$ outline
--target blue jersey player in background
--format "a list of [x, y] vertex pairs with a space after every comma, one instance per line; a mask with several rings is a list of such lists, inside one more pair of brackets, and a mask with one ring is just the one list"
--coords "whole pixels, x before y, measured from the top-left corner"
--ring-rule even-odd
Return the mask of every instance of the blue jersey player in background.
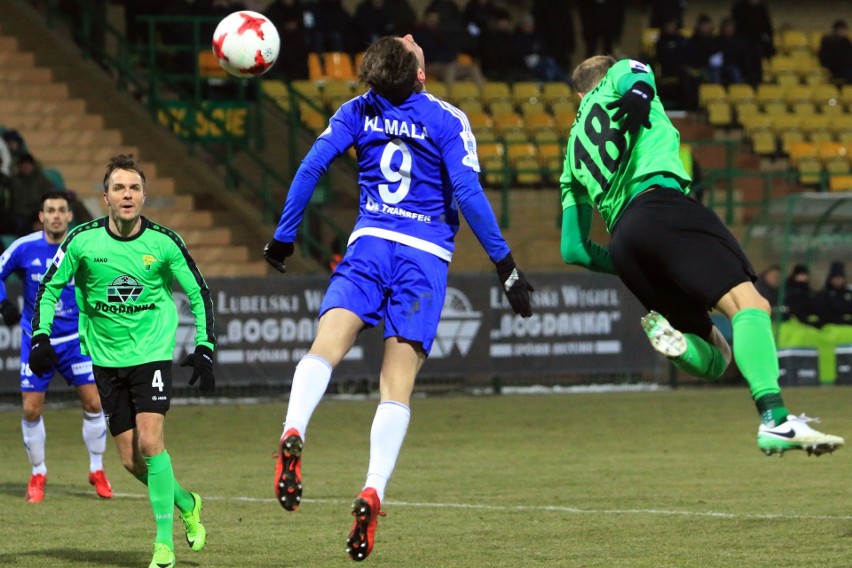
[[[34, 374], [28, 365], [32, 330], [31, 322], [38, 286], [67, 232], [72, 216], [68, 195], [60, 190], [44, 194], [38, 217], [44, 229], [22, 237], [13, 242], [0, 258], [0, 313], [6, 325], [12, 326], [20, 321], [22, 332], [21, 342], [20, 371], [23, 410], [22, 427], [24, 444], [33, 470], [25, 497], [28, 502], [39, 502], [43, 499], [47, 473], [45, 461], [45, 447], [46, 431], [42, 415], [46, 391], [55, 371], [51, 370], [41, 378]], [[56, 367], [69, 385], [76, 387], [83, 409], [82, 435], [90, 455], [89, 480], [101, 498], [112, 498], [112, 491], [103, 469], [103, 455], [106, 445], [106, 425], [92, 371], [92, 364], [89, 357], [81, 354], [78, 330], [79, 313], [73, 285], [69, 285], [62, 292], [57, 305], [51, 340], [58, 357]], [[15, 273], [23, 283], [23, 318], [16, 304], [8, 299], [4, 281]]]
[[264, 257], [277, 271], [286, 272], [285, 258], [293, 253], [298, 227], [315, 186], [332, 161], [354, 145], [359, 163], [360, 210], [344, 256], [333, 275], [321, 306], [317, 334], [308, 354], [299, 362], [294, 375], [275, 474], [276, 497], [286, 510], [296, 510], [301, 499], [301, 453], [308, 423], [327, 388], [333, 370], [352, 347], [360, 331], [384, 321], [384, 352], [380, 377], [380, 401], [371, 427], [369, 463], [365, 486], [353, 504], [354, 523], [347, 542], [348, 555], [357, 562], [365, 559], [372, 550], [381, 501], [398, 456], [410, 419], [409, 400], [417, 374], [426, 359], [435, 336], [445, 298], [448, 271], [461, 212], [492, 261], [514, 312], [528, 318], [531, 314], [530, 286], [516, 266], [479, 181], [475, 138], [465, 113], [424, 91], [425, 63], [422, 49], [409, 36], [379, 39], [366, 50], [358, 76], [371, 90], [339, 107], [294, 176], [274, 238], [264, 248]]

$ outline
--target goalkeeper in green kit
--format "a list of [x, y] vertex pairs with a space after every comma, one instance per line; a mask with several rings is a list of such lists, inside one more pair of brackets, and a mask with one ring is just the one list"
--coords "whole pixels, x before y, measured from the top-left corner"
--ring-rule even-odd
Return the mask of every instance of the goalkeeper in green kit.
[[[799, 448], [817, 456], [843, 446], [843, 438], [819, 432], [807, 424], [815, 419], [788, 414], [778, 383], [779, 366], [770, 317], [770, 305], [754, 288], [755, 272], [736, 239], [713, 212], [687, 195], [691, 181], [679, 158], [680, 137], [656, 95], [654, 77], [650, 67], [638, 61], [596, 55], [579, 64], [571, 76], [581, 101], [569, 138], [560, 186], [563, 211], [561, 254], [567, 264], [617, 275], [650, 312], [641, 321], [653, 348], [670, 359], [679, 369], [710, 381], [722, 376], [730, 361], [731, 349], [708, 315], [713, 307], [731, 320], [733, 331], [733, 356], [748, 384], [761, 420], [757, 435], [758, 448], [769, 455]], [[598, 210], [611, 236], [608, 248], [589, 241], [593, 206]]]
[[154, 554], [149, 568], [174, 567], [173, 518], [175, 505], [179, 509], [189, 546], [199, 552], [206, 543], [206, 532], [200, 518], [202, 503], [198, 494], [183, 489], [175, 478], [170, 457], [164, 446], [164, 419], [170, 405], [172, 390], [172, 360], [179, 314], [172, 298], [173, 280], [177, 280], [190, 300], [196, 328], [194, 353], [188, 355], [180, 365], [194, 367], [190, 385], [200, 379], [200, 390], [209, 392], [214, 389], [212, 354], [215, 347], [213, 310], [209, 289], [178, 234], [140, 215], [146, 197], [144, 172], [133, 156], [119, 155], [110, 160], [103, 181], [107, 216], [82, 224], [73, 230], [62, 243], [39, 287], [32, 324], [33, 328], [30, 367], [39, 377], [56, 365], [56, 354], [49, 340], [55, 305], [64, 286], [74, 278], [80, 312], [79, 325], [81, 349], [92, 358], [95, 380], [107, 420], [125, 468], [147, 486], [156, 526]]

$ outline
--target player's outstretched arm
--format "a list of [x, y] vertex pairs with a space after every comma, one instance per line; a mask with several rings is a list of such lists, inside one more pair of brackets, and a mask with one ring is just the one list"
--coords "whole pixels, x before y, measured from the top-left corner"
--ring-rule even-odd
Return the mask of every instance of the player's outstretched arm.
[[294, 253], [294, 244], [291, 242], [283, 242], [273, 238], [265, 245], [263, 252], [264, 259], [274, 268], [281, 273], [286, 273], [286, 266], [285, 259]]
[[561, 257], [566, 264], [580, 266], [593, 271], [611, 274], [616, 274], [607, 248], [591, 241], [588, 236], [590, 231], [592, 211], [591, 206], [584, 204], [576, 204], [563, 209], [561, 244]]

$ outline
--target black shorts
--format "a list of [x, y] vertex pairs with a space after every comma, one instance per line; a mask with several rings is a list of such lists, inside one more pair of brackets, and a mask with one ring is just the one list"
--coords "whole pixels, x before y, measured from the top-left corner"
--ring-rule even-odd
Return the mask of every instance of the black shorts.
[[708, 312], [732, 288], [742, 283], [756, 280], [755, 272], [739, 243], [715, 213], [695, 200], [678, 191], [665, 188], [657, 188], [637, 196], [624, 211], [613, 232], [609, 248], [612, 260], [620, 278], [646, 308], [663, 314], [677, 330], [708, 338], [712, 325]]
[[136, 415], [140, 412], [151, 412], [165, 415], [169, 409], [172, 392], [172, 360], [152, 362], [130, 367], [101, 367], [93, 364], [93, 371], [101, 402], [112, 437], [136, 427]]

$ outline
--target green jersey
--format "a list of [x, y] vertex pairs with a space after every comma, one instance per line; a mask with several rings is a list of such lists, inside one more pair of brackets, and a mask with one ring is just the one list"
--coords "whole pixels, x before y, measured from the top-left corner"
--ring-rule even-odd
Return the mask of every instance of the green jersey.
[[582, 98], [569, 138], [563, 170], [560, 180], [563, 210], [577, 204], [594, 205], [599, 211], [609, 231], [613, 229], [622, 211], [635, 196], [652, 186], [670, 187], [686, 192], [691, 181], [679, 157], [680, 139], [679, 133], [668, 118], [657, 95], [652, 101], [650, 115], [651, 129], [642, 128], [635, 135], [622, 131], [611, 117], [618, 109], [606, 109], [608, 104], [617, 100], [640, 80], [656, 87], [650, 66], [626, 58], [612, 66], [596, 87]]
[[74, 278], [80, 312], [79, 328], [82, 351], [90, 356], [95, 365], [106, 367], [128, 367], [155, 361], [172, 360], [178, 323], [178, 311], [171, 294], [175, 278], [189, 298], [196, 327], [195, 344], [215, 349], [214, 321], [211, 297], [207, 285], [178, 234], [143, 217], [140, 233], [128, 238], [121, 237], [110, 231], [106, 216], [79, 226], [70, 232], [60, 247], [39, 287], [33, 320], [33, 335], [40, 333], [50, 334], [56, 303], [64, 286]]

